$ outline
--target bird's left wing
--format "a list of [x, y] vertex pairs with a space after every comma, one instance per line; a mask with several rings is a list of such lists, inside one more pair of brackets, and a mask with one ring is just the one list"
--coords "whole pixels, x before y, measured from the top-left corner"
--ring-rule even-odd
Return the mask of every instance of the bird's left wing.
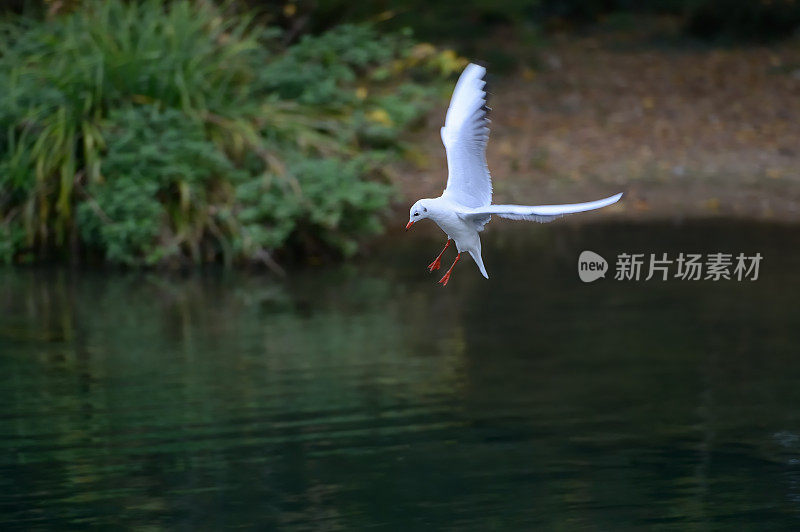
[[486, 72], [485, 68], [474, 64], [469, 64], [462, 73], [454, 90], [446, 117], [445, 125], [441, 130], [441, 137], [446, 150], [448, 170], [448, 181], [442, 196], [471, 209], [491, 204], [492, 188], [491, 179], [487, 165], [485, 152], [489, 134], [484, 76]]
[[616, 203], [622, 196], [622, 192], [613, 196], [596, 201], [572, 204], [535, 206], [513, 205], [491, 205], [463, 211], [458, 213], [460, 216], [472, 219], [484, 217], [495, 214], [503, 218], [515, 220], [526, 220], [544, 223], [549, 222], [564, 215], [598, 209]]

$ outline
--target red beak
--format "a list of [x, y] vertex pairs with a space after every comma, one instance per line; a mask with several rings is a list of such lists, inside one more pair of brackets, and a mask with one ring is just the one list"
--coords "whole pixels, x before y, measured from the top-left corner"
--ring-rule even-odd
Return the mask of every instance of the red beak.
[[414, 221], [409, 221], [405, 229], [407, 230], [411, 228], [414, 223]]

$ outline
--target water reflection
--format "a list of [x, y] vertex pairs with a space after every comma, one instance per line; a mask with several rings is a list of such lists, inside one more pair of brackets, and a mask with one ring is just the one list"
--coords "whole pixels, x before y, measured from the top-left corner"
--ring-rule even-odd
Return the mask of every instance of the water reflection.
[[[0, 420], [0, 522], [20, 526], [148, 526], [220, 528], [234, 526], [347, 529], [367, 527], [402, 528], [580, 527], [746, 525], [797, 527], [800, 516], [800, 417], [800, 361], [796, 354], [799, 312], [792, 290], [800, 260], [799, 238], [790, 227], [720, 223], [691, 225], [503, 227], [486, 238], [485, 260], [492, 279], [485, 282], [467, 261], [443, 291], [423, 269], [440, 242], [417, 235], [376, 250], [370, 258], [337, 268], [304, 271], [280, 283], [265, 275], [210, 272], [185, 276], [34, 269], [0, 271], [0, 400], [4, 406]], [[760, 251], [765, 258], [758, 283], [606, 282], [585, 285], [577, 279], [575, 260], [584, 248], [612, 257], [620, 252]]]

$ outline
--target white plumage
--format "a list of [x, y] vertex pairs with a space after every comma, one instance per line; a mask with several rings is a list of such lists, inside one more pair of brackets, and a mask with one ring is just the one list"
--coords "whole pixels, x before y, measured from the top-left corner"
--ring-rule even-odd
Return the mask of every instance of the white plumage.
[[486, 161], [485, 152], [489, 134], [486, 103], [485, 82], [483, 78], [486, 72], [484, 68], [474, 64], [469, 64], [460, 77], [456, 85], [446, 117], [445, 125], [441, 130], [441, 137], [447, 153], [448, 179], [443, 196], [463, 206], [473, 208], [485, 206], [491, 203], [492, 189], [490, 173]]
[[455, 87], [441, 133], [447, 156], [448, 174], [447, 185], [440, 197], [419, 200], [411, 208], [407, 229], [420, 219], [431, 218], [448, 236], [448, 241], [441, 253], [429, 266], [430, 271], [438, 269], [442, 255], [453, 239], [458, 251], [458, 256], [440, 283], [446, 286], [453, 268], [460, 258], [461, 252], [468, 252], [473, 258], [483, 276], [489, 278], [482, 260], [479, 233], [494, 215], [510, 219], [549, 222], [564, 215], [601, 208], [617, 202], [621, 197], [621, 193], [604, 199], [591, 202], [560, 205], [527, 206], [523, 205], [491, 205], [492, 185], [485, 154], [489, 133], [484, 76], [486, 69], [476, 64], [469, 64], [462, 73]]

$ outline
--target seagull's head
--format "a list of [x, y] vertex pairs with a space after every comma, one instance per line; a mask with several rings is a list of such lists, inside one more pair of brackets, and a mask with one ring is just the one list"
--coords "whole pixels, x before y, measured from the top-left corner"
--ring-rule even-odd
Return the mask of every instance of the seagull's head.
[[409, 221], [406, 227], [406, 230], [410, 229], [414, 223], [429, 217], [429, 206], [426, 199], [419, 200], [411, 207], [410, 212]]

